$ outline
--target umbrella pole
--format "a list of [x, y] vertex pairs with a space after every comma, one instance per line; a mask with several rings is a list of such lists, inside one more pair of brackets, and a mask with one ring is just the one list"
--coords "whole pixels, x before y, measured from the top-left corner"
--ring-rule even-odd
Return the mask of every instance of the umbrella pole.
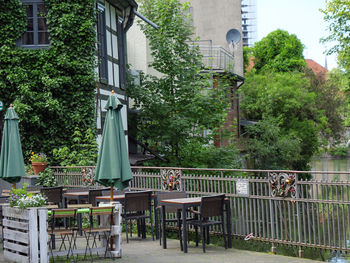
[[16, 183], [13, 183], [13, 188], [16, 189]]
[[[114, 200], [113, 197], [113, 186], [111, 186], [110, 189], [110, 203], [112, 204]], [[110, 238], [110, 250], [113, 251], [113, 247], [114, 239], [112, 235]], [[111, 225], [114, 224], [113, 216], [111, 217], [111, 221], [110, 223]]]
[[113, 187], [111, 187], [110, 190], [110, 201], [112, 204], [114, 200], [113, 197]]

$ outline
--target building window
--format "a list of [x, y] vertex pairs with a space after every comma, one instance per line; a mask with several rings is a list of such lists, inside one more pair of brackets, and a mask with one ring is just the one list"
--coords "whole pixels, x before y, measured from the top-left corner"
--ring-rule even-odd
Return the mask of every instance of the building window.
[[45, 15], [47, 14], [47, 11], [43, 1], [30, 1], [22, 0], [23, 5], [26, 10], [27, 16], [27, 26], [26, 30], [19, 41], [19, 45], [25, 47], [32, 48], [48, 46], [49, 44], [49, 38], [48, 27], [46, 21]]
[[107, 83], [108, 79], [108, 71], [107, 50], [107, 42], [106, 31], [105, 8], [103, 4], [97, 3], [98, 12], [97, 19], [97, 28], [98, 48], [98, 52], [99, 66], [98, 64], [99, 72], [99, 77], [101, 82], [103, 82]]

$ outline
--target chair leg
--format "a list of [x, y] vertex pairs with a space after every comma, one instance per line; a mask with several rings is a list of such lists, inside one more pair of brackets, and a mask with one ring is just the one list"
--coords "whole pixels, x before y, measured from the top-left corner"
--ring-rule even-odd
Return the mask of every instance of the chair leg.
[[206, 229], [206, 240], [207, 244], [210, 244], [210, 239], [209, 230], [209, 226], [207, 226]]
[[195, 230], [195, 235], [196, 243], [196, 247], [198, 247], [198, 242], [199, 244], [198, 239], [199, 239], [198, 232], [198, 226], [196, 225], [194, 226]]
[[224, 218], [222, 215], [222, 229], [224, 240], [225, 249], [227, 249], [228, 246], [227, 245], [226, 233], [225, 230]]
[[153, 222], [152, 211], [151, 206], [149, 210], [150, 214], [150, 219], [151, 229], [152, 239], [154, 242], [154, 235]]
[[129, 242], [128, 237], [128, 222], [127, 224], [128, 220], [129, 219], [125, 219], [124, 224], [125, 224], [125, 228], [126, 236], [127, 244]]
[[201, 231], [202, 243], [203, 251], [205, 254], [205, 228], [202, 224], [201, 227]]

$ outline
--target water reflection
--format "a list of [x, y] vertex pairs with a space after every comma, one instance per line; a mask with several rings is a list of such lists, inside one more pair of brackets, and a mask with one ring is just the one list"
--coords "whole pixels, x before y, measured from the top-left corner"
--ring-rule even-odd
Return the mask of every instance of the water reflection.
[[[350, 158], [346, 158], [338, 159], [340, 158], [322, 157], [317, 157], [319, 158], [314, 158], [311, 163], [312, 171], [350, 171]], [[319, 180], [336, 180], [345, 181], [350, 180], [350, 176], [348, 175], [343, 175], [321, 174], [316, 174], [318, 175], [314, 175], [314, 179]]]

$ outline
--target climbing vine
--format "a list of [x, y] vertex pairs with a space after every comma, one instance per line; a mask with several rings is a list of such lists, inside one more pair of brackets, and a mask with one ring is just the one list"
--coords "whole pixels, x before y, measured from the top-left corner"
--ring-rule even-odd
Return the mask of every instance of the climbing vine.
[[54, 148], [73, 145], [72, 131], [77, 127], [83, 130], [91, 129], [95, 131], [96, 118], [95, 113], [95, 62], [96, 36], [95, 27], [96, 19], [95, 0], [44, 0], [48, 11], [46, 16], [50, 37], [50, 44], [48, 48], [36, 49], [27, 49], [16, 46], [16, 42], [26, 29], [26, 14], [20, 0], [0, 0], [0, 68], [0, 98], [4, 103], [4, 111], [13, 102], [20, 119], [19, 126], [24, 154], [28, 156], [30, 151], [39, 152], [45, 152], [52, 161], [52, 152]]

